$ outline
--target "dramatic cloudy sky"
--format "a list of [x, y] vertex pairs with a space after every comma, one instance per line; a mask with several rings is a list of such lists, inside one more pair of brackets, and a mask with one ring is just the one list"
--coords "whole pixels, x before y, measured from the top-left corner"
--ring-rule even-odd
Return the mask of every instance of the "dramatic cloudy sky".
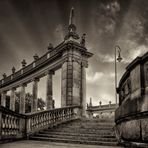
[[[22, 59], [26, 59], [27, 63], [29, 63], [33, 60], [32, 56], [36, 53], [40, 56], [46, 53], [48, 44], [51, 43], [55, 46], [62, 42], [67, 31], [69, 12], [71, 7], [74, 6], [75, 10], [75, 16], [77, 31], [81, 37], [82, 33], [87, 33], [86, 42], [86, 46], [90, 52], [94, 53], [94, 55], [89, 61], [89, 67], [87, 70], [87, 103], [92, 96], [93, 104], [95, 105], [99, 104], [100, 99], [104, 103], [108, 103], [110, 100], [115, 103], [114, 94], [114, 48], [117, 43], [120, 46], [122, 50], [123, 61], [118, 64], [118, 80], [124, 72], [128, 63], [132, 61], [136, 56], [144, 54], [148, 49], [148, 18], [147, 20], [148, 12], [148, 0], [0, 0], [0, 72], [1, 76], [5, 72], [10, 75], [12, 66], [14, 66], [18, 69], [20, 68]], [[60, 69], [54, 76], [54, 98], [56, 102], [56, 106], [59, 106], [60, 102]], [[46, 77], [39, 82], [39, 97], [45, 98], [45, 85]], [[30, 91], [31, 83], [27, 90]]]

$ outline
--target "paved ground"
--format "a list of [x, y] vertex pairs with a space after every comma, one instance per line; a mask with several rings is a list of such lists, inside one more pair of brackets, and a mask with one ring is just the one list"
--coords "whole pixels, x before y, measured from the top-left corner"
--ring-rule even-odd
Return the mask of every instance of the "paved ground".
[[[116, 148], [114, 145], [113, 147], [111, 146], [94, 146], [90, 145], [74, 144], [59, 143], [49, 142], [40, 141], [26, 140], [22, 140], [24, 141], [20, 141], [3, 144], [0, 144], [0, 148]], [[117, 148], [121, 148], [122, 147], [117, 147]]]

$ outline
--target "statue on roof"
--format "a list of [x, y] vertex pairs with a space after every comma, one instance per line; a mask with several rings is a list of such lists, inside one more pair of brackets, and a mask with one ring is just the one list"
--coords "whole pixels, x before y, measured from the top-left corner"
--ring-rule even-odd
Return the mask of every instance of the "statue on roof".
[[80, 44], [84, 47], [85, 47], [85, 42], [86, 34], [84, 33], [81, 38]]

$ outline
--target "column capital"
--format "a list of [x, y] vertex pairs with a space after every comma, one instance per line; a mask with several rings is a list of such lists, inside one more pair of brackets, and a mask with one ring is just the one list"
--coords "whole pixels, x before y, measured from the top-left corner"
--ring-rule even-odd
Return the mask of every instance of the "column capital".
[[6, 94], [8, 92], [5, 90], [0, 92], [3, 94]]
[[39, 82], [40, 79], [38, 78], [34, 78], [30, 81]]
[[16, 89], [16, 87], [11, 88], [12, 91], [15, 91]]
[[54, 75], [55, 73], [55, 71], [51, 70], [49, 70], [45, 72], [45, 75], [51, 74]]
[[26, 87], [27, 85], [27, 83], [23, 83], [18, 86], [22, 87]]

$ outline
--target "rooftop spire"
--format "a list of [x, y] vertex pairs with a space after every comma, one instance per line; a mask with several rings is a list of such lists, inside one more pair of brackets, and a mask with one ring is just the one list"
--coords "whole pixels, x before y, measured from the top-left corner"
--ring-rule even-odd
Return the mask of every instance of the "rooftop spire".
[[72, 6], [70, 13], [69, 21], [69, 25], [74, 24], [74, 8]]
[[65, 35], [65, 40], [70, 40], [68, 39], [73, 40], [74, 39], [75, 40], [79, 39], [79, 37], [77, 33], [76, 32], [76, 27], [74, 23], [74, 9], [72, 6], [70, 13], [69, 21], [68, 32], [66, 36]]

